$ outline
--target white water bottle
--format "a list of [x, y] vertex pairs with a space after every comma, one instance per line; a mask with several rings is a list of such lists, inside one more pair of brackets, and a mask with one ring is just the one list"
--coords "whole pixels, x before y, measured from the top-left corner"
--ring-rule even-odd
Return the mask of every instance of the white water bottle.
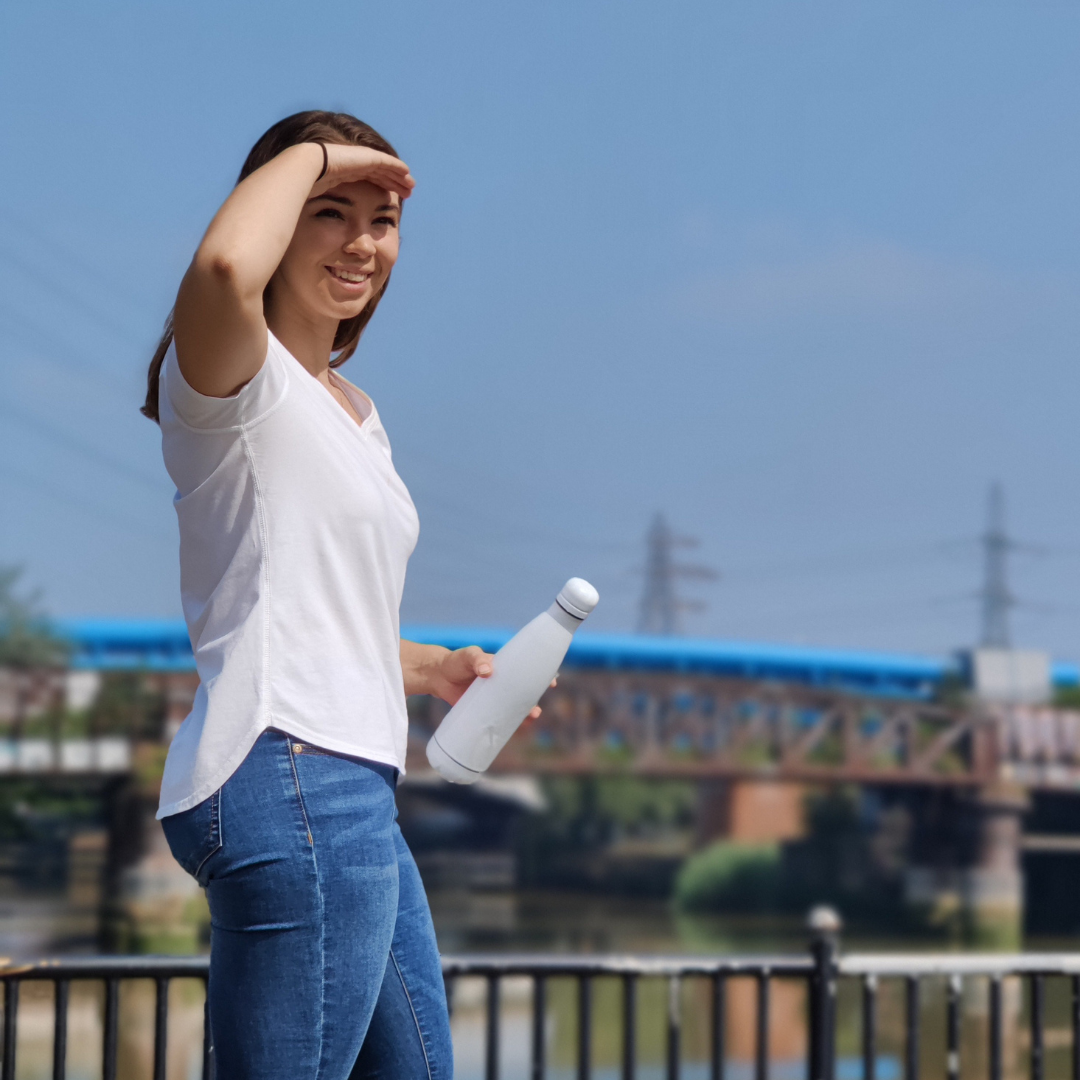
[[533, 708], [556, 675], [575, 632], [599, 601], [596, 588], [581, 578], [569, 579], [550, 608], [526, 625], [496, 653], [492, 661], [492, 675], [476, 679], [447, 714], [427, 745], [427, 758], [432, 767], [446, 779], [454, 783], [473, 784], [487, 768]]

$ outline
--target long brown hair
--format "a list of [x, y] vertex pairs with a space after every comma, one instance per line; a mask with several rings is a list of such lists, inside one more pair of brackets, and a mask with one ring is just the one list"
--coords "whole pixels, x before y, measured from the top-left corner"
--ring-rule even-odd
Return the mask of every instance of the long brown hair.
[[[280, 121], [267, 130], [253, 146], [239, 174], [237, 184], [290, 146], [313, 141], [366, 147], [399, 157], [392, 145], [369, 125], [349, 114], [312, 110], [294, 114]], [[330, 362], [331, 367], [338, 367], [351, 357], [389, 282], [389, 276], [383, 286], [359, 314], [349, 319], [340, 321], [332, 348], [338, 354]], [[173, 338], [173, 316], [170, 312], [159, 344], [149, 365], [146, 400], [140, 411], [155, 422], [159, 421], [159, 383], [161, 366]]]

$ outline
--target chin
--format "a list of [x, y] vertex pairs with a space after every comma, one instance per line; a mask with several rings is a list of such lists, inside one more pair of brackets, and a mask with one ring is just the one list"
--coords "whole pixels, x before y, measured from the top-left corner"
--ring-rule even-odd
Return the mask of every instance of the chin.
[[336, 316], [340, 321], [354, 318], [362, 313], [370, 302], [371, 296], [361, 302], [345, 305], [340, 305], [339, 310]]
[[323, 294], [320, 305], [326, 314], [330, 314], [339, 319], [350, 319], [361, 313], [375, 295], [375, 290], [368, 289], [361, 297], [347, 299], [335, 297], [331, 295]]
[[319, 312], [322, 317], [328, 317], [341, 321], [353, 318], [360, 314], [371, 300], [370, 295], [365, 298], [354, 301], [344, 302], [329, 300], [325, 297], [321, 298], [321, 302], [312, 306]]

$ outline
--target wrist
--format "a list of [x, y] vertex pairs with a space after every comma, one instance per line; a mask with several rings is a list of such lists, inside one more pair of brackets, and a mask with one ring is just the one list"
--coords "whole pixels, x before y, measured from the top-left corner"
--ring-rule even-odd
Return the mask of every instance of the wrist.
[[297, 144], [286, 149], [282, 154], [292, 154], [303, 163], [304, 171], [311, 170], [311, 182], [313, 189], [317, 187], [321, 189], [327, 187], [328, 174], [330, 170], [329, 154], [324, 143], [311, 141]]
[[425, 650], [420, 667], [420, 681], [425, 688], [424, 692], [430, 694], [437, 694], [443, 678], [443, 665], [447, 657], [451, 656], [451, 650], [442, 646], [428, 645]]

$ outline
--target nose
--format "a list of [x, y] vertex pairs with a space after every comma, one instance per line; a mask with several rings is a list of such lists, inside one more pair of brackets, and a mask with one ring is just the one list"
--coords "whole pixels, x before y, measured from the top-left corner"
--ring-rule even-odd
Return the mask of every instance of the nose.
[[344, 251], [351, 254], [356, 254], [367, 257], [375, 254], [377, 249], [371, 234], [365, 231], [356, 236], [344, 246]]

